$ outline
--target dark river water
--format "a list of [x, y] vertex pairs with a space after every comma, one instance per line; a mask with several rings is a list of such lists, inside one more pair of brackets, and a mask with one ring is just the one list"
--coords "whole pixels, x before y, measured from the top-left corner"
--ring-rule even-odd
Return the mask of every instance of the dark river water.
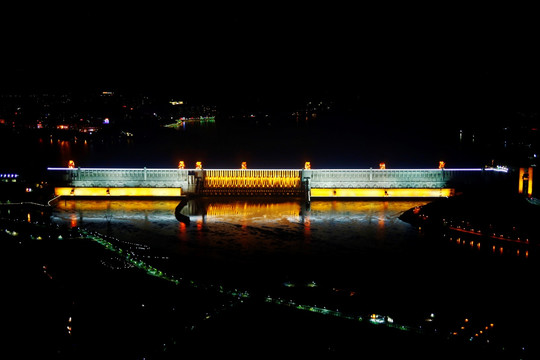
[[236, 199], [220, 200], [208, 199], [190, 203], [182, 211], [190, 217], [191, 223], [186, 225], [176, 220], [174, 210], [178, 203], [171, 200], [135, 200], [123, 201], [63, 200], [58, 202], [53, 213], [53, 222], [84, 227], [128, 241], [144, 244], [169, 256], [166, 266], [194, 278], [220, 282], [253, 290], [272, 292], [286, 284], [316, 284], [327, 289], [342, 290], [355, 294], [357, 310], [391, 314], [398, 317], [417, 316], [424, 314], [437, 314], [447, 319], [445, 331], [449, 331], [464, 319], [473, 318], [486, 324], [498, 323], [500, 330], [496, 341], [509, 342], [515, 346], [530, 346], [526, 338], [503, 338], [502, 334], [525, 334], [527, 327], [539, 317], [535, 308], [530, 306], [534, 293], [537, 260], [534, 253], [507, 245], [461, 241], [450, 240], [447, 234], [427, 233], [399, 219], [403, 212], [427, 201], [314, 201], [309, 209], [295, 201], [272, 201]]
[[396, 267], [401, 263], [415, 264], [419, 249], [418, 230], [398, 219], [401, 212], [426, 202], [410, 201], [385, 202], [379, 201], [348, 202], [344, 201], [312, 201], [309, 211], [299, 202], [292, 200], [275, 201], [245, 200], [208, 200], [192, 201], [181, 211], [190, 217], [191, 223], [186, 225], [175, 218], [174, 211], [179, 202], [172, 200], [130, 200], [126, 201], [90, 200], [61, 200], [56, 206], [53, 214], [55, 222], [84, 227], [125, 240], [129, 239], [176, 256], [192, 264], [185, 271], [219, 277], [233, 274], [238, 281], [253, 279], [254, 275], [269, 278], [274, 281], [285, 281], [288, 277], [345, 282], [356, 286], [372, 280], [374, 287], [387, 286], [399, 278]]
[[[54, 222], [87, 228], [122, 239], [148, 245], [152, 248], [170, 255], [170, 265], [191, 276], [228, 281], [247, 286], [271, 287], [286, 281], [317, 281], [330, 286], [356, 289], [364, 294], [363, 301], [373, 307], [391, 310], [420, 309], [424, 311], [449, 310], [490, 312], [504, 308], [503, 302], [512, 307], [526, 300], [532, 280], [531, 266], [537, 259], [507, 246], [505, 250], [493, 251], [491, 243], [480, 246], [458, 244], [441, 235], [427, 234], [398, 218], [405, 210], [427, 203], [422, 201], [314, 201], [308, 211], [300, 202], [282, 201], [232, 200], [208, 200], [190, 204], [182, 211], [190, 217], [191, 222], [188, 226], [175, 220], [174, 212], [177, 202], [172, 200], [136, 200], [122, 201], [62, 200], [56, 205], [53, 215]], [[516, 292], [514, 297], [508, 298], [508, 291]]]

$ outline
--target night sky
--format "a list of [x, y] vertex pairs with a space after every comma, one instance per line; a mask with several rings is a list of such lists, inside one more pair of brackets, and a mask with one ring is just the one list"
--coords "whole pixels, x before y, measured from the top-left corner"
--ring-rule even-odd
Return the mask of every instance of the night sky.
[[338, 98], [353, 98], [365, 105], [393, 111], [421, 112], [451, 118], [458, 116], [483, 117], [483, 122], [502, 109], [535, 110], [539, 93], [538, 24], [531, 9], [498, 6], [459, 7], [449, 4], [421, 6], [383, 4], [379, 6], [350, 3], [310, 5], [292, 7], [290, 3], [272, 2], [254, 5], [176, 4], [153, 5], [131, 3], [125, 6], [90, 2], [86, 5], [77, 3], [66, 7], [45, 5], [4, 7], [2, 13], [0, 85], [5, 92], [14, 89], [52, 89], [116, 88], [189, 94], [220, 101], [251, 101], [262, 98], [277, 103], [303, 97], [331, 95]]

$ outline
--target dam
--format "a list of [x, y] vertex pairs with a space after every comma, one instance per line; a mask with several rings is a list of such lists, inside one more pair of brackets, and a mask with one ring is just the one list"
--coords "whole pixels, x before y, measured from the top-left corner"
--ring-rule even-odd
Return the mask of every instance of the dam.
[[62, 168], [52, 167], [48, 168], [49, 182], [55, 185], [55, 196], [102, 197], [110, 196], [125, 197], [135, 196], [140, 197], [220, 196], [275, 196], [311, 198], [380, 198], [387, 197], [396, 198], [423, 197], [432, 198], [453, 196], [456, 188], [465, 184], [481, 183], [496, 176], [507, 177], [508, 168], [400, 169], [373, 168], [367, 169], [312, 169], [308, 167], [301, 169], [203, 169], [199, 167], [194, 169], [176, 168], [78, 168], [72, 167]]

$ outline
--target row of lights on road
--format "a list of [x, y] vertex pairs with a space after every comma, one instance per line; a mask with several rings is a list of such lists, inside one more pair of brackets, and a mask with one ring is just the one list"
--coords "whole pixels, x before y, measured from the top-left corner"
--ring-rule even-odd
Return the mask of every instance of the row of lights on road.
[[[199, 170], [203, 168], [202, 166], [202, 162], [198, 161], [197, 163], [196, 161], [195, 169]], [[309, 162], [305, 162], [304, 166], [304, 170], [310, 170], [311, 168], [311, 163]], [[179, 161], [178, 166], [179, 169], [185, 169], [185, 162], [183, 161]], [[75, 164], [73, 160], [69, 160], [68, 164], [68, 168], [75, 168]], [[439, 161], [439, 169], [444, 169], [445, 167], [445, 162], [443, 161]], [[378, 165], [380, 169], [386, 169], [386, 163], [382, 162]], [[247, 162], [242, 162], [241, 165], [241, 169], [247, 169]]]
[[[179, 161], [178, 168], [181, 169], [185, 169], [185, 162], [183, 161]], [[242, 162], [241, 165], [240, 169], [244, 170], [247, 169], [247, 162]], [[202, 162], [196, 162], [196, 166], [195, 169], [202, 169]], [[304, 168], [306, 170], [312, 169], [311, 168], [310, 162], [306, 162]]]
[[[309, 162], [305, 162], [304, 166], [304, 170], [310, 170], [311, 168], [311, 163]], [[445, 167], [445, 162], [443, 161], [439, 161], [439, 169], [444, 169]], [[180, 169], [184, 169], [185, 165], [184, 161], [180, 161], [178, 167]], [[386, 163], [382, 162], [378, 165], [380, 169], [386, 169]], [[197, 161], [196, 165], [196, 169], [202, 169], [202, 163]], [[247, 163], [242, 161], [241, 165], [241, 169], [247, 169]]]

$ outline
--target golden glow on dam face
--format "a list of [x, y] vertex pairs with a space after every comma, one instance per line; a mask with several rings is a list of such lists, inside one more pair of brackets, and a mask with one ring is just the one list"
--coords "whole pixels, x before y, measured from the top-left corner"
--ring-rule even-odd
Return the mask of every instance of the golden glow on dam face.
[[131, 197], [129, 196], [138, 197], [177, 197], [182, 195], [182, 188], [141, 188], [117, 187], [119, 188], [112, 187], [108, 188], [104, 187], [55, 187], [55, 196], [82, 196], [89, 197], [120, 196]]
[[432, 189], [422, 188], [397, 188], [393, 189], [371, 188], [359, 188], [355, 189], [341, 188], [311, 188], [311, 197], [320, 197], [324, 198], [341, 197], [348, 197], [352, 198], [365, 197], [369, 198], [388, 197], [446, 197], [454, 195], [454, 189], [446, 188], [436, 188]]
[[294, 188], [300, 187], [300, 171], [296, 170], [206, 170], [204, 181], [204, 188], [277, 188], [281, 187]]

